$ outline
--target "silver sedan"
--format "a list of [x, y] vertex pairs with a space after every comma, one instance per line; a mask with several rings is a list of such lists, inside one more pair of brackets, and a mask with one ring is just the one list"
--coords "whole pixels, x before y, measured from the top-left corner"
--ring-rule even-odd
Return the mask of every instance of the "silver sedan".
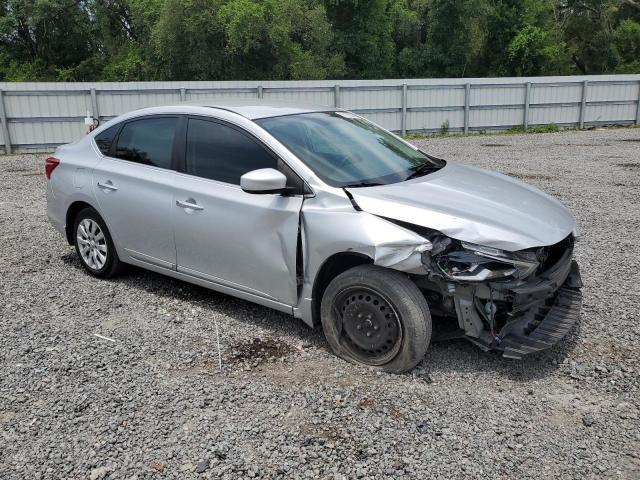
[[532, 187], [502, 175], [435, 158], [358, 115], [334, 108], [290, 106], [249, 101], [141, 109], [115, 118], [77, 142], [59, 147], [46, 161], [48, 216], [52, 223], [76, 249], [83, 266], [92, 276], [112, 277], [128, 263], [292, 314], [312, 326], [321, 325], [332, 350], [343, 358], [389, 372], [406, 372], [422, 360], [432, 337], [432, 314], [449, 320], [448, 336], [464, 337], [484, 349], [500, 351], [505, 357], [518, 358], [545, 349], [559, 341], [579, 318], [581, 277], [571, 254], [579, 233], [574, 218], [557, 200]]

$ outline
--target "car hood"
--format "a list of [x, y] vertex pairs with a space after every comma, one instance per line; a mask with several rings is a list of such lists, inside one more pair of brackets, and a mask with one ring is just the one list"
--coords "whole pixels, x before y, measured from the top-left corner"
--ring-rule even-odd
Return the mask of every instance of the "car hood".
[[512, 251], [533, 247], [552, 245], [564, 239], [571, 233], [577, 234], [577, 225], [572, 215], [558, 200], [531, 186], [507, 176], [473, 167], [449, 162], [445, 167], [434, 173], [404, 182], [381, 186], [347, 189], [357, 204], [363, 211], [379, 216], [433, 229], [455, 239]]

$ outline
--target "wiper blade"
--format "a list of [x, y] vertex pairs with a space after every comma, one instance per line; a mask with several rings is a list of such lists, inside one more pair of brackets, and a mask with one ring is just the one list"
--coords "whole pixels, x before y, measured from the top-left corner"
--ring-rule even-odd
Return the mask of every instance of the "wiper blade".
[[435, 165], [428, 163], [424, 163], [424, 164], [417, 166], [410, 175], [405, 178], [405, 181], [408, 180], [429, 174], [442, 168], [442, 165]]
[[350, 188], [369, 187], [385, 185], [383, 183], [371, 182], [363, 181], [361, 182], [357, 182], [345, 185], [344, 184], [342, 188]]

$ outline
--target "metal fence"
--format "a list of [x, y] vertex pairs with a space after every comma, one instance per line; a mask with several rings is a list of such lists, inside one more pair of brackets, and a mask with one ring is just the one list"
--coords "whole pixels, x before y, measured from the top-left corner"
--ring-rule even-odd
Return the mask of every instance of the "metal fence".
[[44, 150], [76, 140], [82, 136], [85, 128], [83, 121], [88, 112], [103, 121], [133, 109], [191, 101], [205, 101], [226, 98], [262, 98], [283, 101], [341, 107], [363, 115], [391, 130], [402, 133], [446, 131], [461, 132], [500, 130], [521, 126], [525, 129], [537, 125], [555, 124], [561, 127], [588, 127], [600, 125], [628, 125], [640, 123], [640, 75], [608, 75], [600, 76], [498, 78], [316, 81], [266, 81], [206, 82], [19, 83], [0, 82], [0, 141], [6, 152]]

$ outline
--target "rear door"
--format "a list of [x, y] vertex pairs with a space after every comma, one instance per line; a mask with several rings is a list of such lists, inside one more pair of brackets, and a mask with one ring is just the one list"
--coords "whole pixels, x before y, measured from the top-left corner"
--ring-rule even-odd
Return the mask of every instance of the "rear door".
[[[206, 118], [190, 117], [188, 123], [185, 140], [184, 161], [181, 167], [182, 172], [176, 174], [174, 206], [174, 219], [178, 270], [188, 274], [288, 305], [293, 305], [297, 302], [296, 258], [300, 209], [302, 205], [302, 181], [268, 149], [248, 133], [234, 126]], [[240, 175], [259, 168], [277, 168], [288, 176], [291, 185], [299, 188], [300, 195], [283, 196], [278, 194], [249, 194], [240, 189]]]
[[179, 116], [151, 116], [129, 120], [125, 122], [115, 140], [108, 148], [107, 153], [99, 162], [93, 173], [93, 184], [101, 212], [118, 247], [133, 259], [167, 268], [175, 268], [176, 258], [173, 228], [170, 219], [172, 211], [174, 172], [173, 163], [175, 140], [180, 120]]

